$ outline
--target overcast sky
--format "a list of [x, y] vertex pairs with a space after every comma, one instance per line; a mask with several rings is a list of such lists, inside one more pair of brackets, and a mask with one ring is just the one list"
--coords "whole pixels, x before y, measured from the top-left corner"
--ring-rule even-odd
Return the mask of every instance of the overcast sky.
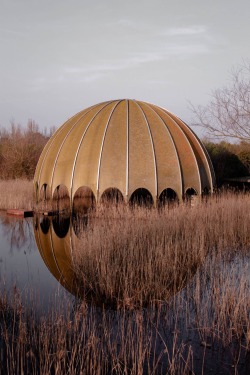
[[188, 123], [193, 117], [187, 102], [191, 101], [194, 105], [207, 103], [212, 90], [227, 84], [231, 68], [250, 58], [250, 0], [122, 0], [0, 0], [0, 126], [9, 127], [10, 121], [26, 125], [28, 119], [34, 119], [41, 127], [59, 126], [76, 113], [89, 106], [109, 99], [128, 98], [143, 100], [165, 107]]

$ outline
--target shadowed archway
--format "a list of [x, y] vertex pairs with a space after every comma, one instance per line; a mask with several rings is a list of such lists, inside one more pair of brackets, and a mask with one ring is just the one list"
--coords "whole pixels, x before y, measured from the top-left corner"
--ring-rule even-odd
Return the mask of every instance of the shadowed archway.
[[56, 211], [69, 211], [70, 209], [70, 198], [68, 190], [66, 186], [62, 184], [60, 185], [59, 185], [55, 188], [52, 199], [52, 209]]
[[111, 204], [109, 203], [116, 205], [123, 203], [124, 203], [124, 199], [122, 194], [120, 190], [116, 188], [107, 188], [103, 193], [100, 200], [101, 204]]
[[178, 197], [176, 193], [173, 189], [169, 188], [165, 188], [161, 193], [159, 197], [158, 205], [161, 207], [166, 206], [170, 206], [178, 203]]
[[144, 188], [137, 188], [132, 194], [129, 201], [132, 206], [138, 205], [139, 206], [148, 207], [152, 207], [154, 203], [153, 200], [151, 193], [146, 189]]
[[88, 212], [91, 209], [95, 207], [96, 203], [95, 197], [92, 190], [89, 187], [83, 186], [79, 188], [78, 188], [74, 195], [73, 202], [73, 213], [76, 214], [84, 214]]

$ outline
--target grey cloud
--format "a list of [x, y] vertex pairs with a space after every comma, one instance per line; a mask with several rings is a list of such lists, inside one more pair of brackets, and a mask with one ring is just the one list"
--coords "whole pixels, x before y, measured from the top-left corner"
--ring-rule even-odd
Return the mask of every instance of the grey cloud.
[[204, 33], [207, 31], [207, 27], [203, 25], [191, 25], [193, 26], [181, 27], [174, 27], [170, 28], [165, 31], [161, 33], [161, 35], [170, 36], [189, 36], [199, 35]]

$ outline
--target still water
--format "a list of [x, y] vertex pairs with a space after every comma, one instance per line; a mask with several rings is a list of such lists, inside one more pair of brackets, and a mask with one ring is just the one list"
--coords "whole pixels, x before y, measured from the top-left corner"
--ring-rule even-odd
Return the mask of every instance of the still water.
[[12, 293], [13, 289], [17, 288], [21, 295], [22, 303], [26, 305], [35, 300], [40, 310], [47, 309], [55, 299], [55, 297], [62, 296], [67, 299], [73, 299], [70, 293], [66, 291], [52, 274], [46, 266], [39, 252], [36, 242], [34, 232], [34, 218], [19, 218], [8, 216], [3, 211], [0, 215], [0, 286], [2, 292]]
[[[74, 307], [77, 302], [75, 295], [73, 271], [74, 267], [74, 246], [79, 246], [77, 229], [79, 226], [74, 225], [74, 220], [68, 218], [48, 217], [43, 216], [25, 219], [8, 216], [4, 213], [0, 213], [0, 293], [8, 293], [11, 301], [11, 295], [18, 289], [23, 305], [29, 309], [29, 305], [39, 314], [45, 314], [51, 309], [55, 310], [60, 309], [60, 315], [63, 303]], [[145, 311], [145, 331], [150, 339], [155, 336], [154, 350], [162, 357], [162, 366], [169, 366], [168, 359], [164, 353], [167, 347], [171, 352], [176, 345], [174, 332], [179, 332], [178, 342], [185, 358], [192, 348], [193, 364], [197, 374], [203, 369], [204, 373], [219, 374], [229, 374], [233, 373], [248, 374], [250, 363], [244, 352], [245, 344], [244, 337], [240, 343], [242, 351], [237, 356], [237, 362], [234, 357], [234, 347], [231, 342], [226, 349], [220, 346], [220, 342], [214, 339], [213, 330], [209, 331], [206, 327], [208, 323], [212, 326], [214, 317], [213, 304], [208, 302], [213, 297], [211, 293], [213, 282], [208, 273], [210, 269], [203, 266], [187, 284], [185, 288], [177, 293], [176, 299], [168, 301], [158, 317], [157, 335], [154, 330], [154, 324], [148, 325], [148, 321], [154, 322], [155, 312]], [[226, 294], [231, 290], [236, 298], [242, 284], [244, 288], [243, 298], [247, 298], [250, 285], [250, 257], [237, 255], [227, 262], [219, 262], [214, 265], [216, 273], [220, 275], [220, 287], [221, 295]], [[114, 332], [115, 345], [121, 344], [123, 338], [118, 335], [120, 318], [123, 326], [122, 314], [110, 311], [105, 312], [105, 319], [110, 322], [110, 332]], [[91, 322], [98, 322], [98, 326], [103, 323], [103, 319], [97, 308], [89, 308], [88, 312]], [[200, 302], [201, 314], [197, 313], [197, 307], [188, 296], [193, 291], [200, 294]], [[132, 314], [128, 312], [127, 321], [130, 322]], [[202, 326], [197, 328], [197, 321]], [[132, 326], [137, 321], [133, 319]], [[146, 319], [148, 313], [150, 320]], [[178, 315], [175, 309], [177, 305]], [[237, 368], [237, 372], [231, 372]], [[209, 345], [206, 350], [207, 341]], [[86, 221], [81, 224], [86, 225]], [[203, 327], [202, 322], [205, 318]], [[196, 283], [199, 288], [195, 287]]]

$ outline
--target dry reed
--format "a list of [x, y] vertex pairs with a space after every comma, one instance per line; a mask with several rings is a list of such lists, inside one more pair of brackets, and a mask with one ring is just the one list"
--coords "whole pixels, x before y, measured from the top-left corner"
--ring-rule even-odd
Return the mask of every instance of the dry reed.
[[99, 208], [90, 215], [89, 224], [81, 234], [81, 240], [77, 244], [74, 254], [74, 261], [79, 280], [83, 280], [82, 288], [92, 293], [99, 302], [131, 308], [135, 306], [150, 305], [164, 301], [183, 287], [203, 263], [209, 251], [214, 253], [226, 251], [233, 255], [238, 249], [242, 251], [250, 245], [249, 216], [250, 208], [249, 195], [224, 195], [220, 197], [216, 196], [191, 208], [188, 204], [178, 205], [171, 209], [153, 210], [138, 208], [130, 209], [127, 205], [103, 210], [103, 207]]
[[[245, 194], [224, 194], [214, 196], [192, 208], [182, 205], [169, 210], [131, 210], [126, 207], [104, 211], [100, 207], [89, 216], [89, 225], [81, 232], [81, 248], [75, 256], [79, 278], [85, 278], [84, 288], [92, 288], [97, 297], [120, 308], [115, 310], [96, 307], [94, 302], [87, 304], [85, 300], [77, 300], [74, 306], [60, 297], [55, 306], [62, 305], [66, 313], [60, 313], [60, 309], [40, 318], [35, 317], [31, 308], [25, 312], [17, 290], [8, 298], [2, 294], [0, 324], [1, 332], [0, 341], [1, 361], [0, 374], [111, 374], [149, 375], [166, 374], [248, 374], [250, 367], [250, 252], [250, 196]], [[148, 308], [141, 308], [142, 301], [148, 301]]]
[[13, 180], [0, 180], [0, 210], [13, 209], [22, 209], [31, 210], [33, 207], [33, 182], [29, 180], [21, 179], [17, 179]]

